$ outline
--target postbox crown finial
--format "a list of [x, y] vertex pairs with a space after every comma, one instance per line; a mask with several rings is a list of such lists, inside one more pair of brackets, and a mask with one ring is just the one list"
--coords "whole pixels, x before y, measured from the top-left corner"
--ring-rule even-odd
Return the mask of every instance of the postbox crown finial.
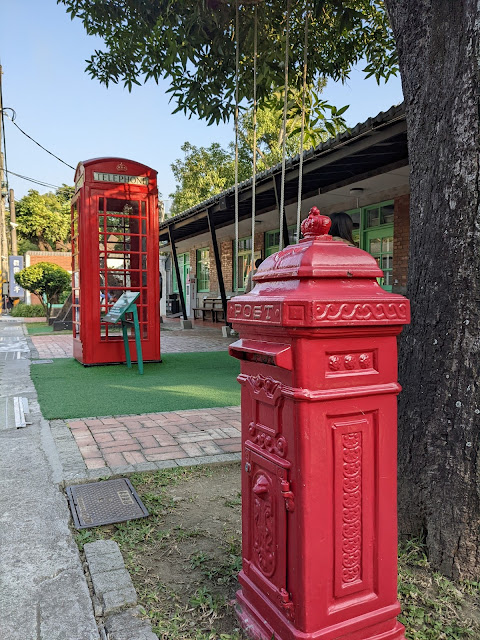
[[301, 223], [301, 230], [306, 240], [307, 239], [313, 239], [314, 237], [327, 235], [331, 225], [331, 221], [329, 217], [321, 214], [320, 210], [314, 205], [309, 212], [309, 216]]

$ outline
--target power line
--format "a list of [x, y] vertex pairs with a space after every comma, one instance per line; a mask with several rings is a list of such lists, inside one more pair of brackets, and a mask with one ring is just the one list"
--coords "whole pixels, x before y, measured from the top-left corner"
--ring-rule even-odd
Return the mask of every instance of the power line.
[[14, 172], [8, 170], [8, 173], [17, 177], [36, 184], [42, 186], [50, 188], [58, 189], [62, 188], [61, 187], [32, 178], [18, 174]]
[[13, 117], [5, 113], [6, 109], [12, 110], [7, 108], [3, 110], [5, 114], [11, 121], [14, 126], [24, 135], [32, 141], [43, 150], [73, 170], [76, 168], [69, 164], [47, 149], [38, 142], [24, 131], [16, 124], [15, 119], [15, 112], [13, 110]]
[[[1, 119], [2, 129], [1, 134], [3, 137], [4, 162], [5, 170], [5, 178], [7, 193], [9, 194], [8, 171], [7, 155], [6, 142], [5, 130], [4, 119]], [[0, 104], [3, 104], [3, 97], [1, 83], [0, 84]]]

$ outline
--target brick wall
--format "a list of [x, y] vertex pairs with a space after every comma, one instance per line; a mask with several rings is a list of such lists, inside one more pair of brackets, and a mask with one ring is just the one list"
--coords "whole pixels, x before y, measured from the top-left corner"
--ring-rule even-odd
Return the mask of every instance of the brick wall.
[[[234, 239], [226, 239], [219, 241], [219, 249], [225, 288], [227, 296], [233, 294], [234, 281], [233, 283], [234, 273], [233, 255], [234, 251]], [[208, 293], [199, 294], [200, 298], [207, 297], [210, 295], [220, 295], [213, 248], [211, 242], [208, 246], [209, 250], [210, 282], [210, 289]], [[264, 244], [264, 231], [255, 232], [255, 252], [260, 251], [263, 258], [265, 257]], [[190, 270], [191, 274], [196, 276], [196, 249], [190, 249]]]
[[70, 272], [71, 272], [71, 252], [52, 252], [30, 251], [25, 254], [25, 264], [29, 266], [42, 262], [52, 263], [61, 267]]
[[233, 244], [232, 240], [221, 241], [220, 248], [221, 262], [225, 288], [227, 293], [231, 292], [233, 288]]
[[394, 199], [394, 237], [393, 260], [393, 291], [397, 293], [405, 294], [406, 290], [408, 267], [409, 245], [409, 231], [410, 215], [409, 211], [410, 195], [406, 194]]

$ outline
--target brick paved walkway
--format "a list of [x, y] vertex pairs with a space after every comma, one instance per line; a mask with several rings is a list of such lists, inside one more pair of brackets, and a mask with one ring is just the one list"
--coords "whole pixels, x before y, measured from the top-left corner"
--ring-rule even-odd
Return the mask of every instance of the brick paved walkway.
[[[223, 351], [228, 349], [228, 345], [237, 338], [222, 338], [221, 328], [195, 328], [191, 330], [172, 329], [168, 328], [161, 330], [161, 353], [198, 352]], [[51, 358], [69, 358], [73, 357], [72, 335], [40, 335], [31, 337], [33, 343], [38, 352], [38, 357], [42, 359]]]
[[[58, 437], [57, 447], [66, 449], [64, 464], [71, 465], [75, 459], [78, 470], [86, 466], [89, 477], [136, 471], [143, 471], [169, 467], [230, 461], [240, 459], [241, 443], [241, 430], [240, 407], [228, 407], [163, 413], [78, 419], [66, 421], [70, 428], [69, 435], [65, 440], [65, 422], [60, 421], [53, 430]], [[210, 327], [197, 324], [192, 330], [179, 330], [178, 322], [166, 321], [161, 327], [161, 353], [226, 351], [236, 337], [222, 338], [221, 327]], [[31, 337], [40, 359], [73, 357], [72, 335], [39, 335]]]
[[101, 418], [80, 419], [67, 421], [88, 469], [102, 469], [109, 467], [113, 473], [118, 468], [133, 466], [133, 470], [143, 470], [147, 468], [161, 468], [175, 465], [165, 463], [177, 460], [179, 465], [226, 461], [238, 457], [224, 454], [238, 454], [241, 449], [241, 428], [240, 407], [206, 409]]
[[45, 335], [47, 336], [40, 335], [38, 336], [31, 336], [31, 339], [38, 352], [38, 356], [40, 359], [51, 358], [69, 358], [73, 357], [73, 353], [72, 336], [68, 335]]

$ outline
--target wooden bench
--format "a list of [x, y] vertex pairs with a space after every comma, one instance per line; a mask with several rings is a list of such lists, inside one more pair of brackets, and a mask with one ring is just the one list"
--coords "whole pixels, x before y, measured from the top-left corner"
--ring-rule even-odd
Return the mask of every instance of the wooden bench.
[[209, 320], [214, 321], [214, 316], [213, 312], [215, 299], [211, 298], [205, 298], [203, 301], [203, 306], [201, 307], [193, 308], [194, 319], [200, 318], [203, 320]]
[[194, 319], [211, 320], [212, 322], [216, 322], [221, 321], [225, 319], [223, 307], [221, 298], [205, 298], [203, 301], [203, 306], [201, 307], [193, 308]]

